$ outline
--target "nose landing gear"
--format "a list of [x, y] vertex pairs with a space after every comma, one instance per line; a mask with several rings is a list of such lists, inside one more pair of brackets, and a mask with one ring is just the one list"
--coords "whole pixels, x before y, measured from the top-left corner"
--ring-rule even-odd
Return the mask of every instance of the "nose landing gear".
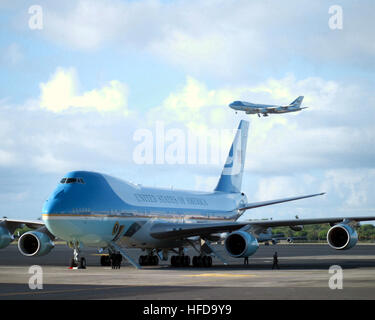
[[86, 269], [86, 260], [85, 258], [80, 256], [80, 246], [79, 242], [71, 242], [67, 245], [69, 245], [69, 247], [73, 248], [73, 258], [71, 259], [70, 266], [71, 269], [75, 268], [82, 269]]

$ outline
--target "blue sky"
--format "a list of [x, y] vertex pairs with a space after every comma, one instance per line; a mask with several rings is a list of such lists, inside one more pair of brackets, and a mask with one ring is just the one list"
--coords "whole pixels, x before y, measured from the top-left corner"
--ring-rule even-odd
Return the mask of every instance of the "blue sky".
[[[134, 151], [139, 143], [133, 139], [137, 130], [145, 130], [155, 135], [156, 122], [162, 122], [167, 130], [179, 130], [187, 139], [189, 131], [205, 135], [211, 128], [223, 131], [236, 128], [240, 119], [245, 118], [251, 122], [243, 190], [252, 201], [325, 191], [327, 196], [255, 210], [246, 213], [246, 218], [272, 217], [276, 218], [333, 216], [342, 215], [373, 215], [375, 206], [375, 130], [373, 124], [375, 117], [375, 100], [372, 93], [375, 84], [374, 5], [372, 1], [266, 1], [240, 1], [216, 0], [198, 1], [176, 0], [121, 1], [117, 0], [39, 1], [43, 19], [42, 30], [30, 30], [30, 1], [4, 1], [0, 6], [0, 163], [0, 214], [15, 218], [39, 218], [43, 202], [63, 175], [70, 170], [94, 170], [146, 185], [210, 191], [214, 187], [221, 172], [222, 163], [196, 164], [137, 164], [134, 160]], [[300, 113], [262, 118], [235, 115], [227, 106], [231, 101], [240, 99], [262, 103], [287, 104], [300, 95], [305, 95], [304, 105], [311, 107]], [[334, 30], [329, 27], [329, 7], [338, 4], [343, 12], [343, 28]], [[231, 138], [220, 142], [210, 139], [211, 145], [226, 154]]]

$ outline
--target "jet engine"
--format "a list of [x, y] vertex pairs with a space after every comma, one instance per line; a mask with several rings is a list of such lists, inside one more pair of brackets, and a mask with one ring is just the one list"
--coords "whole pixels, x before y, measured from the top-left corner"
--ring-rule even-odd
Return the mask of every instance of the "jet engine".
[[29, 257], [34, 256], [42, 256], [48, 254], [54, 247], [54, 243], [52, 239], [53, 238], [46, 229], [45, 227], [42, 228], [35, 231], [30, 231], [25, 233], [19, 238], [18, 243], [18, 247], [20, 252], [24, 255]]
[[352, 248], [356, 244], [358, 239], [358, 235], [356, 231], [354, 229], [348, 225], [344, 224], [338, 224], [329, 229], [329, 230], [327, 234], [327, 241], [329, 245], [333, 248], [337, 250], [343, 250]]
[[228, 235], [225, 240], [224, 246], [229, 255], [236, 258], [247, 257], [252, 255], [258, 250], [259, 246], [257, 239], [251, 234], [247, 232], [239, 230], [241, 231], [232, 232]]
[[5, 226], [0, 226], [0, 249], [7, 247], [14, 238], [7, 228], [3, 227]]

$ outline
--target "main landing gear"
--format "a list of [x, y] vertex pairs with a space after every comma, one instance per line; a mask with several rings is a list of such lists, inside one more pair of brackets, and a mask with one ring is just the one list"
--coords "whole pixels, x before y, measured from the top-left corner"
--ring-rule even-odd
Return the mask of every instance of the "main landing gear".
[[[204, 255], [206, 256], [194, 256], [192, 260], [192, 266], [195, 267], [202, 267], [207, 268], [212, 267], [212, 256], [208, 256]], [[174, 267], [188, 267], [190, 266], [190, 262], [191, 260], [189, 256], [182, 255], [178, 255], [176, 256], [172, 256], [171, 259], [171, 266]]]
[[[197, 250], [193, 244], [193, 248], [197, 251], [200, 252], [200, 256], [194, 256], [192, 260], [192, 266], [195, 267], [211, 267], [212, 265], [212, 256], [204, 252], [203, 248], [201, 245], [201, 250]], [[179, 255], [175, 255], [171, 257], [171, 266], [174, 267], [189, 267], [190, 265], [190, 260], [191, 262], [190, 256], [184, 255], [184, 249], [180, 247], [179, 251]]]
[[157, 266], [159, 264], [159, 260], [158, 256], [154, 255], [141, 255], [139, 258], [139, 265], [144, 266]]
[[180, 255], [175, 255], [171, 257], [171, 266], [176, 267], [186, 267], [190, 266], [190, 256]]
[[210, 256], [194, 256], [193, 259], [193, 267], [203, 267], [208, 268], [212, 266], [212, 257]]

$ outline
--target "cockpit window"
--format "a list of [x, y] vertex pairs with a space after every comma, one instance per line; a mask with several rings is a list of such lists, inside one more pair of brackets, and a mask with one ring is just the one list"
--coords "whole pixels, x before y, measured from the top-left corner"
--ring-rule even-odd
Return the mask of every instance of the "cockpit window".
[[84, 178], [64, 178], [59, 182], [63, 184], [79, 183], [83, 184], [85, 183], [83, 179]]

